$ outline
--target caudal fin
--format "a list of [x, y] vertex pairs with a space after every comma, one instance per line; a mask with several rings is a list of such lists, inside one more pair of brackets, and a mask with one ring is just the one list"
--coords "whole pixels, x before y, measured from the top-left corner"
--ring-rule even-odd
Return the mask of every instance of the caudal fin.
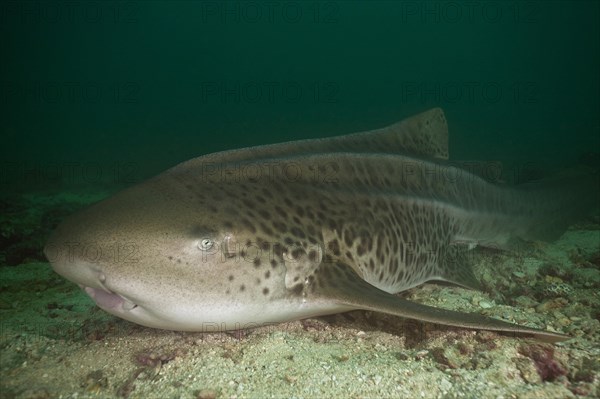
[[473, 204], [472, 208], [458, 207], [450, 210], [457, 223], [458, 231], [454, 239], [454, 243], [466, 243], [502, 249], [511, 249], [516, 238], [530, 241], [537, 240], [550, 242], [559, 238], [567, 228], [583, 218], [599, 205], [600, 182], [598, 174], [578, 172], [560, 176], [556, 178], [527, 183], [515, 187], [477, 184], [479, 194], [473, 196]]
[[553, 241], [559, 238], [568, 227], [585, 218], [596, 207], [600, 204], [600, 174], [573, 172], [551, 179], [533, 182], [517, 186], [518, 191], [528, 205], [531, 216], [528, 222], [529, 226], [520, 238], [531, 240]]

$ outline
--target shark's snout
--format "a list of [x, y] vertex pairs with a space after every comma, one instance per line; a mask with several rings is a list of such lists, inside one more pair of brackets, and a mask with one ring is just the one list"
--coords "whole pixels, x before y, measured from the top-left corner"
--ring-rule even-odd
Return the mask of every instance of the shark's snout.
[[101, 270], [100, 265], [86, 260], [81, 249], [81, 244], [67, 237], [61, 237], [59, 228], [48, 241], [44, 249], [44, 252], [55, 272], [75, 283], [101, 308], [111, 313], [118, 313], [135, 309], [137, 305], [109, 288], [108, 286], [106, 274]]
[[90, 227], [90, 223], [83, 220], [76, 214], [63, 221], [50, 236], [44, 248], [44, 253], [54, 271], [65, 278], [75, 283], [83, 290], [102, 308], [112, 308], [123, 302], [122, 298], [110, 290], [106, 285], [106, 275], [101, 266], [101, 254], [94, 242], [84, 241], [86, 236], [81, 233], [81, 226]]
[[101, 282], [102, 274], [95, 265], [84, 260], [77, 256], [72, 243], [60, 243], [49, 241], [44, 248], [44, 252], [54, 271], [69, 280], [76, 283], [81, 286], [89, 286], [97, 288], [102, 288]]

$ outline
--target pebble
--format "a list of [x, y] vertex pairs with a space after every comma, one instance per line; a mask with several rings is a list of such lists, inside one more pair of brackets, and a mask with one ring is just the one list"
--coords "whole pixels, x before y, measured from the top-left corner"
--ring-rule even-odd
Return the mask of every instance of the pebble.
[[219, 393], [215, 390], [211, 389], [203, 389], [199, 391], [198, 391], [196, 395], [196, 399], [213, 399], [217, 398], [218, 394]]
[[520, 372], [522, 378], [527, 382], [531, 384], [537, 384], [541, 383], [541, 379], [539, 374], [536, 369], [533, 363], [530, 359], [520, 358], [512, 358], [517, 368]]
[[558, 320], [558, 323], [563, 326], [567, 326], [571, 324], [571, 320], [565, 317]]
[[542, 303], [536, 307], [537, 312], [541, 313], [545, 313], [555, 309], [557, 309], [565, 307], [568, 303], [566, 299], [562, 298], [556, 298], [554, 299], [548, 300]]
[[480, 307], [484, 309], [488, 309], [493, 307], [494, 305], [493, 303], [486, 301], [480, 301], [479, 304]]

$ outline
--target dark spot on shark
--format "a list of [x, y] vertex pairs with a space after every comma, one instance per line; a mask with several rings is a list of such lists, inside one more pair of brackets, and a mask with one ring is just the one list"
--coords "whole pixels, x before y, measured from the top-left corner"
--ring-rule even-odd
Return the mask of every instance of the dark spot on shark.
[[369, 234], [366, 230], [362, 230], [364, 231], [361, 231], [360, 240], [360, 244], [365, 250], [366, 251], [371, 251], [373, 246], [373, 240], [372, 240], [370, 235]]
[[328, 243], [328, 249], [334, 254], [332, 255], [339, 256], [340, 254], [340, 249], [339, 244], [337, 240], [333, 240]]
[[361, 244], [359, 244], [356, 249], [357, 253], [358, 256], [362, 256], [364, 255], [366, 251], [364, 246]]
[[285, 249], [281, 244], [277, 243], [276, 243], [272, 245], [272, 254], [275, 255], [281, 259], [283, 259], [283, 254]]
[[298, 238], [303, 239], [306, 237], [305, 233], [299, 228], [294, 226], [294, 227], [290, 230], [293, 235]]
[[228, 215], [229, 216], [237, 217], [239, 216], [239, 212], [237, 208], [230, 206], [226, 206], [224, 209], [224, 213]]
[[337, 226], [335, 219], [328, 219], [327, 222], [327, 224], [331, 230], [335, 230]]
[[279, 221], [274, 221], [273, 224], [274, 228], [279, 232], [281, 233], [285, 233], [287, 230], [286, 224]]
[[266, 202], [266, 200], [262, 195], [258, 194], [256, 194], [255, 198], [259, 204], [262, 204]]
[[244, 198], [243, 200], [242, 198], [242, 203], [247, 207], [251, 209], [254, 209], [255, 207], [255, 203], [249, 199], [248, 198]]
[[265, 197], [272, 198], [273, 196], [271, 190], [270, 190], [265, 187], [263, 187], [262, 190], [261, 190]]
[[256, 233], [256, 228], [252, 222], [246, 218], [242, 218], [241, 221], [244, 226], [252, 233]]
[[291, 255], [293, 259], [297, 259], [301, 257], [304, 251], [300, 248], [297, 248], [292, 251]]
[[303, 292], [304, 288], [303, 284], [302, 283], [298, 283], [291, 288], [291, 292], [295, 295], [297, 296], [301, 296]]
[[346, 246], [351, 247], [353, 242], [354, 238], [353, 234], [350, 228], [349, 228], [344, 231], [344, 241], [346, 245]]
[[274, 208], [277, 213], [283, 218], [285, 218], [287, 217], [287, 213], [279, 206], [276, 205]]
[[263, 291], [263, 295], [265, 295], [265, 296], [269, 294], [269, 288], [265, 288], [267, 287], [263, 288], [262, 293]]
[[260, 258], [255, 258], [253, 262], [254, 266], [255, 267], [257, 268], [261, 266], [261, 262]]
[[268, 235], [271, 236], [273, 235], [273, 230], [268, 226], [266, 224], [261, 222], [260, 225], [262, 232], [263, 232]]

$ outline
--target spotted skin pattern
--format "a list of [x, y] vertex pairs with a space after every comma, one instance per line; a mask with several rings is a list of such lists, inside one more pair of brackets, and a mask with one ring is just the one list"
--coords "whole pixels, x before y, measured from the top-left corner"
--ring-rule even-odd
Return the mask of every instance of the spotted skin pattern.
[[[463, 257], [466, 244], [510, 248], [511, 236], [526, 239], [554, 239], [596, 200], [589, 188], [594, 186], [588, 176], [575, 176], [518, 188], [491, 184], [476, 175], [449, 163], [446, 119], [441, 109], [434, 109], [382, 129], [331, 138], [284, 143], [212, 154], [187, 161], [67, 218], [50, 237], [45, 250], [56, 272], [79, 284], [102, 309], [133, 322], [152, 327], [192, 331], [220, 331], [358, 309], [368, 309], [447, 325], [524, 333], [549, 341], [565, 340], [564, 335], [517, 326], [497, 320], [414, 304], [392, 295], [431, 280], [443, 280], [470, 288], [479, 287]], [[112, 249], [121, 247], [125, 243], [133, 250], [126, 259]], [[69, 257], [57, 256], [57, 250], [70, 245]], [[93, 260], [86, 256], [90, 244], [97, 250]]]

